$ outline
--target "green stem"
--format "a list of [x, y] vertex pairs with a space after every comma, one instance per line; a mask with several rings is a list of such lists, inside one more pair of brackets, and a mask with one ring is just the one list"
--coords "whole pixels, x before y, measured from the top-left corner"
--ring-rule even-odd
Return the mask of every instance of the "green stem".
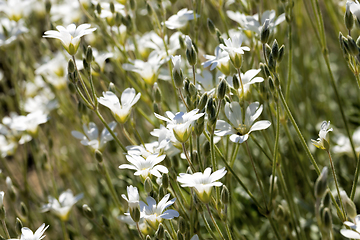
[[276, 136], [275, 140], [273, 156], [272, 165], [272, 180], [271, 184], [269, 205], [271, 206], [272, 204], [273, 194], [274, 190], [275, 178], [275, 173], [277, 164], [277, 158], [278, 146], [280, 131], [280, 108], [278, 105], [278, 100], [276, 100], [276, 123], [277, 121], [276, 130]]
[[102, 173], [104, 174], [105, 178], [105, 180], [109, 188], [111, 194], [115, 203], [120, 211], [123, 212], [123, 209], [121, 204], [115, 191], [113, 184], [112, 184], [110, 176], [105, 165], [103, 163], [102, 166], [103, 170]]
[[211, 219], [217, 231], [223, 240], [225, 240], [225, 239], [221, 231], [214, 218], [212, 214], [208, 204], [206, 204], [207, 209]]
[[205, 226], [208, 231], [212, 237], [213, 239], [217, 239], [215, 235], [211, 229], [211, 228], [207, 220], [206, 219], [204, 212], [203, 214], [201, 214], [202, 217], [205, 224]]
[[274, 232], [277, 239], [280, 240], [281, 238], [279, 233], [271, 216], [268, 217], [268, 218], [271, 226]]
[[62, 232], [63, 232], [63, 236], [64, 240], [69, 240], [69, 236], [66, 228], [65, 223], [63, 220], [60, 220], [61, 224]]
[[107, 129], [114, 139], [126, 154], [127, 150], [117, 137], [114, 132], [109, 126], [104, 119], [98, 110], [99, 109], [96, 109], [94, 110], [97, 115]]
[[196, 171], [196, 170], [192, 163], [191, 159], [190, 158], [186, 149], [185, 143], [182, 143], [182, 145], [183, 151], [185, 155], [187, 160], [190, 167], [194, 174]]
[[136, 224], [137, 230], [142, 240], [146, 240], [145, 239], [141, 231], [140, 232], [139, 224], [137, 221]]
[[334, 166], [333, 161], [331, 156], [330, 151], [327, 150], [328, 155], [330, 162], [331, 167], [333, 176], [334, 178], [335, 184], [337, 191], [340, 203], [343, 213], [343, 219], [346, 219], [346, 212], [344, 208], [340, 193], [339, 187], [336, 175]]
[[10, 239], [11, 238], [7, 228], [5, 220], [1, 220], [3, 229], [5, 233], [7, 238]]
[[251, 163], [256, 176], [257, 181], [260, 188], [261, 194], [262, 194], [265, 206], [265, 209], [268, 209], [264, 192], [260, 179], [260, 178], [256, 169], [255, 164], [253, 159], [249, 148], [247, 142], [245, 142], [246, 147]]

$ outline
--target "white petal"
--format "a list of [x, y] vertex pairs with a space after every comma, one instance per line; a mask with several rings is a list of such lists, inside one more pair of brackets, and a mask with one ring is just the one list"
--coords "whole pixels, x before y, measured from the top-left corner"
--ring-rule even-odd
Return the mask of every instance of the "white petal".
[[261, 130], [266, 129], [271, 125], [271, 122], [266, 120], [262, 120], [264, 121], [259, 121], [254, 123], [250, 129], [249, 133], [253, 131]]
[[351, 239], [360, 239], [360, 234], [352, 230], [346, 229], [341, 229], [340, 232], [343, 236]]
[[248, 136], [250, 135], [246, 134], [242, 136], [236, 135], [238, 134], [235, 134], [231, 135], [229, 139], [233, 142], [236, 143], [241, 143], [245, 142], [248, 138]]

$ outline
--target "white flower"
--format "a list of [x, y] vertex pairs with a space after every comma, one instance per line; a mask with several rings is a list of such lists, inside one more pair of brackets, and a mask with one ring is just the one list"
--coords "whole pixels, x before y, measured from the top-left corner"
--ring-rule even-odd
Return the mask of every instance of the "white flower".
[[154, 32], [150, 32], [148, 36], [147, 34], [144, 43], [144, 47], [150, 48], [154, 50], [151, 52], [151, 56], [155, 56], [162, 60], [161, 64], [162, 63], [166, 62], [169, 60], [170, 56], [175, 54], [175, 53], [180, 47], [179, 39], [180, 33], [181, 32], [177, 32], [173, 33], [169, 38], [167, 35], [164, 37], [167, 47], [166, 49], [165, 47], [163, 38], [158, 35]]
[[35, 1], [33, 0], [10, 0], [8, 1], [0, 2], [0, 12], [4, 12], [7, 15], [8, 19], [18, 22], [20, 19], [24, 17], [24, 15], [30, 12], [30, 4], [31, 4]]
[[[99, 138], [98, 129], [95, 123], [91, 122], [90, 122], [88, 127], [87, 124], [83, 124], [83, 130], [85, 134], [85, 136], [83, 133], [76, 131], [72, 131], [71, 133], [75, 138], [80, 139], [82, 144], [86, 146], [90, 146], [95, 150], [103, 150], [105, 144], [109, 141], [113, 140], [113, 138], [109, 131], [105, 127], [102, 131], [100, 137], [100, 141]], [[115, 128], [117, 123], [113, 121], [114, 122], [112, 122], [108, 124], [111, 130]]]
[[179, 214], [176, 210], [172, 210], [172, 209], [164, 211], [167, 208], [173, 204], [176, 200], [176, 198], [172, 199], [173, 200], [168, 201], [170, 194], [166, 194], [161, 201], [157, 204], [156, 203], [155, 199], [151, 197], [150, 196], [146, 198], [147, 204], [146, 204], [142, 201], [139, 202], [142, 215], [142, 216], [151, 227], [156, 230], [157, 229], [159, 224], [164, 220], [162, 219], [172, 219], [179, 216]]
[[255, 32], [260, 38], [260, 34], [262, 26], [265, 22], [266, 18], [270, 20], [270, 29], [272, 29], [279, 24], [284, 21], [285, 21], [285, 13], [281, 14], [277, 19], [276, 16], [275, 10], [266, 10], [262, 15], [260, 20], [259, 22], [259, 18], [258, 14], [256, 14], [252, 16], [247, 16], [238, 12], [228, 11], [227, 12], [227, 16], [228, 14], [229, 18], [239, 23], [242, 28], [246, 30], [249, 30]]
[[48, 115], [40, 110], [34, 112], [32, 112], [25, 116], [21, 115], [14, 118], [10, 126], [11, 130], [22, 131], [26, 131], [30, 134], [32, 135], [36, 135], [38, 128], [39, 125], [44, 123], [48, 121]]
[[126, 159], [133, 165], [127, 164], [123, 164], [118, 167], [121, 169], [130, 169], [135, 170], [137, 171], [133, 174], [137, 176], [139, 176], [140, 175], [144, 181], [150, 174], [160, 178], [161, 176], [160, 172], [164, 173], [168, 173], [168, 169], [165, 166], [161, 165], [156, 165], [161, 162], [165, 159], [165, 155], [158, 156], [158, 154], [153, 154], [149, 156], [145, 158], [141, 156], [135, 155], [126, 155]]
[[326, 122], [327, 121], [323, 121], [321, 125], [321, 128], [319, 132], [319, 138], [316, 140], [311, 139], [313, 145], [318, 148], [321, 149], [328, 151], [330, 146], [329, 138], [327, 135], [328, 131], [329, 132], [334, 130], [332, 128], [328, 129], [330, 125], [330, 121]]
[[358, 19], [360, 19], [360, 4], [356, 2], [348, 1], [346, 3], [346, 11], [350, 10], [356, 17]]
[[175, 56], [171, 56], [171, 59], [174, 66], [174, 70], [178, 72], [179, 73], [180, 73], [181, 61], [181, 55], [177, 55]]
[[72, 192], [69, 188], [68, 190], [60, 194], [59, 199], [59, 200], [56, 199], [50, 196], [48, 198], [49, 203], [42, 206], [41, 212], [45, 212], [50, 211], [64, 221], [65, 221], [69, 218], [69, 214], [71, 209], [74, 204], [80, 200], [83, 196], [83, 194], [80, 194], [76, 196], [74, 196]]
[[209, 55], [204, 55], [204, 57], [209, 61], [207, 61], [201, 64], [206, 68], [210, 66], [211, 66], [210, 69], [211, 71], [217, 67], [222, 71], [225, 69], [229, 68], [229, 62], [230, 58], [228, 53], [227, 52], [222, 50], [218, 45], [215, 50], [215, 56]]
[[0, 191], [0, 209], [3, 205], [4, 191]]
[[199, 198], [199, 199], [205, 203], [209, 202], [211, 198], [212, 187], [215, 186], [219, 186], [217, 187], [224, 185], [220, 182], [216, 181], [220, 179], [226, 174], [227, 171], [223, 168], [216, 171], [211, 174], [211, 168], [205, 168], [204, 173], [200, 172], [199, 172], [192, 174], [180, 173], [178, 177], [177, 176], [177, 181], [180, 182], [182, 187], [193, 187]]
[[176, 138], [174, 134], [173, 130], [170, 130], [162, 125], [160, 125], [160, 129], [155, 129], [151, 132], [150, 133], [151, 135], [158, 138], [158, 150], [161, 151], [165, 151], [167, 156], [171, 157], [179, 153], [179, 149], [182, 149], [182, 145]]
[[29, 31], [24, 25], [24, 21], [23, 20], [17, 21], [19, 22], [12, 21], [7, 18], [1, 18], [0, 21], [1, 28], [0, 29], [0, 46], [5, 46], [12, 43], [14, 41], [15, 41], [20, 34], [25, 33]]
[[[333, 152], [335, 153], [348, 154], [352, 154], [352, 149], [350, 141], [348, 137], [342, 134], [339, 134], [335, 136], [335, 141], [337, 145], [332, 148]], [[352, 136], [353, 143], [355, 147], [355, 150], [358, 154], [360, 151], [360, 128], [359, 126], [354, 132]]]
[[[250, 89], [250, 85], [257, 83], [263, 82], [265, 80], [261, 77], [255, 77], [259, 72], [260, 74], [261, 69], [251, 69], [244, 73], [240, 73], [241, 79], [244, 87], [244, 91], [245, 95]], [[230, 76], [226, 78], [226, 79], [229, 84], [229, 85], [233, 87], [233, 77]], [[238, 90], [238, 93], [240, 97], [242, 93], [241, 86], [240, 87]], [[240, 81], [238, 75], [239, 74], [235, 74], [236, 78]]]
[[187, 140], [190, 136], [193, 122], [198, 119], [204, 115], [204, 113], [200, 113], [198, 114], [196, 113], [200, 110], [199, 109], [195, 109], [187, 113], [181, 112], [179, 112], [174, 115], [172, 112], [168, 111], [166, 112], [167, 118], [155, 113], [155, 115], [157, 118], [165, 121], [168, 122], [167, 127], [169, 130], [173, 130], [175, 136], [178, 141], [182, 143], [186, 142]]
[[43, 36], [44, 37], [51, 38], [55, 38], [61, 40], [62, 44], [67, 51], [70, 55], [75, 55], [79, 46], [81, 37], [90, 33], [96, 30], [96, 28], [90, 28], [91, 24], [81, 24], [77, 28], [75, 24], [71, 24], [66, 27], [66, 28], [62, 26], [58, 26], [55, 28], [59, 31], [52, 30], [46, 31]]
[[[46, 226], [44, 222], [34, 233], [29, 228], [25, 227], [22, 228], [21, 231], [22, 232], [20, 240], [40, 240], [44, 238], [46, 236], [44, 235], [43, 237], [43, 235], [45, 231], [49, 226], [50, 225]], [[15, 239], [8, 239], [11, 240], [17, 240]]]
[[[166, 22], [165, 20], [165, 26], [170, 29], [179, 29], [185, 27], [189, 21], [194, 19], [194, 14], [192, 10], [187, 10], [187, 8], [185, 8], [179, 11], [178, 11], [176, 15], [172, 15]], [[200, 15], [196, 14], [196, 18], [200, 17], [198, 16]]]
[[135, 95], [135, 89], [131, 88], [126, 88], [128, 89], [125, 89], [121, 96], [120, 102], [119, 103], [119, 98], [112, 92], [111, 91], [103, 92], [103, 97], [98, 98], [98, 102], [103, 105], [109, 108], [112, 112], [115, 118], [118, 122], [122, 124], [125, 123], [129, 116], [131, 111], [132, 106], [136, 104], [139, 99], [140, 99], [141, 93], [139, 93]]
[[357, 215], [354, 220], [354, 223], [347, 221], [344, 222], [344, 226], [345, 225], [351, 228], [349, 229], [341, 229], [340, 232], [344, 237], [352, 239], [360, 239], [360, 215]]
[[127, 71], [132, 71], [138, 73], [143, 79], [147, 84], [152, 85], [156, 82], [159, 69], [163, 62], [158, 55], [154, 54], [152, 54], [151, 56], [150, 54], [148, 61], [146, 62], [137, 59], [131, 62], [134, 64], [130, 64], [126, 63], [122, 65], [123, 69]]
[[220, 48], [228, 53], [232, 61], [235, 62], [236, 57], [242, 54], [244, 54], [244, 51], [250, 51], [250, 48], [245, 46], [243, 48], [241, 45], [243, 41], [243, 36], [241, 33], [235, 35], [231, 38], [227, 39], [224, 39], [225, 45], [224, 44], [220, 44], [219, 46]]
[[187, 35], [185, 37], [185, 42], [187, 50], [189, 50], [190, 51], [192, 47], [192, 42], [191, 38]]
[[127, 190], [128, 196], [127, 198], [125, 194], [123, 194], [121, 195], [123, 199], [125, 199], [128, 203], [129, 209], [136, 208], [139, 206], [139, 193], [137, 188], [130, 185], [131, 186], [127, 186]]
[[240, 143], [244, 142], [248, 139], [249, 135], [252, 131], [267, 129], [271, 124], [271, 122], [266, 120], [259, 121], [254, 123], [254, 122], [260, 115], [263, 109], [262, 104], [260, 107], [258, 102], [252, 103], [247, 107], [245, 114], [245, 122], [242, 121], [242, 114], [240, 104], [237, 102], [232, 102], [230, 103], [226, 103], [225, 108], [225, 113], [227, 117], [231, 124], [231, 125], [226, 122], [222, 120], [218, 120], [216, 124], [216, 129], [215, 134], [218, 136], [222, 136], [231, 135], [230, 140], [235, 143]]

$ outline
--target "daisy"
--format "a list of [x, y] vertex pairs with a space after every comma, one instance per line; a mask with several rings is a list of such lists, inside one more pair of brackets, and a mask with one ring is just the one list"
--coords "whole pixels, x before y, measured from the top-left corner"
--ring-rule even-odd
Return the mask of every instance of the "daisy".
[[[40, 240], [44, 238], [46, 236], [44, 235], [43, 237], [43, 235], [45, 231], [49, 226], [50, 225], [46, 226], [44, 222], [34, 233], [29, 228], [25, 227], [22, 228], [21, 231], [22, 232], [20, 240]], [[17, 240], [15, 239], [8, 239], [11, 240]]]
[[[192, 10], [187, 10], [189, 9], [185, 8], [177, 12], [177, 14], [173, 15], [166, 21], [165, 22], [165, 26], [170, 29], [180, 29], [184, 27], [189, 23], [187, 22], [194, 19], [194, 14]], [[196, 14], [196, 18], [200, 17], [198, 16], [200, 15]]]
[[138, 101], [140, 99], [141, 93], [139, 93], [135, 95], [135, 89], [131, 88], [126, 88], [128, 89], [125, 89], [121, 96], [120, 102], [118, 97], [112, 92], [111, 91], [103, 92], [103, 97], [98, 98], [98, 102], [103, 105], [109, 108], [112, 112], [115, 118], [118, 122], [122, 124], [126, 122], [131, 112], [131, 109]]
[[225, 106], [225, 112], [226, 116], [230, 122], [230, 124], [222, 120], [218, 120], [216, 124], [216, 128], [215, 135], [219, 136], [223, 136], [230, 135], [230, 140], [235, 143], [241, 143], [245, 142], [248, 138], [250, 133], [254, 131], [266, 129], [271, 125], [271, 122], [266, 120], [259, 121], [254, 123], [254, 122], [260, 115], [263, 109], [263, 105], [259, 106], [259, 102], [251, 103], [247, 108], [245, 114], [245, 122], [242, 121], [242, 114], [240, 104], [237, 102], [233, 102], [229, 103], [227, 102]]
[[330, 122], [331, 121], [325, 122], [327, 121], [323, 121], [321, 125], [321, 128], [319, 132], [319, 138], [316, 140], [311, 139], [313, 145], [318, 148], [320, 149], [327, 150], [328, 152], [330, 145], [329, 138], [327, 135], [328, 131], [329, 132], [334, 130], [331, 128], [329, 130]]
[[150, 156], [146, 157], [146, 158], [141, 156], [135, 155], [126, 155], [126, 159], [133, 165], [127, 164], [123, 164], [118, 167], [121, 169], [128, 169], [135, 170], [137, 171], [133, 174], [136, 176], [141, 176], [142, 180], [145, 180], [148, 176], [153, 175], [157, 177], [161, 177], [161, 176], [160, 172], [164, 173], [168, 173], [168, 169], [165, 166], [161, 165], [156, 165], [161, 162], [165, 159], [165, 155], [158, 156], [158, 154], [151, 154]]
[[218, 67], [220, 71], [221, 71], [226, 75], [228, 75], [230, 72], [229, 66], [230, 68], [229, 62], [230, 58], [228, 52], [224, 51], [218, 46], [217, 46], [215, 50], [215, 56], [209, 55], [204, 55], [204, 57], [209, 61], [207, 61], [201, 64], [206, 68], [210, 66], [210, 71], [211, 71], [217, 67]]
[[[99, 139], [98, 129], [95, 123], [91, 122], [90, 121], [89, 125], [85, 124], [83, 124], [83, 130], [84, 134], [80, 132], [76, 131], [72, 131], [71, 133], [75, 138], [79, 139], [84, 146], [91, 146], [93, 150], [98, 150], [100, 151], [104, 149], [104, 145], [109, 141], [113, 140], [113, 138], [109, 131], [105, 128], [102, 131]], [[109, 123], [109, 126], [112, 131], [116, 127], [117, 123], [113, 121], [113, 122]], [[117, 135], [116, 132], [115, 135]]]
[[235, 35], [231, 38], [228, 39], [224, 39], [225, 45], [224, 44], [220, 44], [219, 47], [223, 50], [227, 52], [228, 52], [230, 58], [234, 65], [237, 69], [241, 67], [242, 60], [242, 56], [240, 55], [244, 54], [244, 51], [250, 51], [250, 48], [245, 46], [242, 47], [241, 45], [243, 41], [243, 38], [241, 34], [236, 34], [238, 35]]
[[68, 220], [70, 211], [73, 205], [80, 200], [83, 196], [83, 194], [80, 194], [76, 196], [74, 196], [72, 192], [69, 188], [68, 190], [60, 194], [59, 198], [58, 200], [50, 196], [48, 198], [49, 203], [42, 206], [41, 212], [45, 212], [50, 211], [64, 221]]
[[192, 129], [192, 125], [194, 121], [198, 119], [204, 115], [204, 113], [200, 113], [198, 114], [199, 109], [195, 109], [187, 113], [181, 112], [174, 114], [172, 112], [168, 111], [166, 112], [167, 118], [155, 113], [155, 116], [159, 119], [168, 122], [167, 127], [169, 130], [173, 130], [175, 136], [178, 141], [182, 143], [185, 143], [190, 136]]
[[80, 38], [85, 35], [89, 34], [96, 30], [96, 28], [90, 28], [91, 24], [81, 24], [77, 28], [75, 24], [71, 24], [66, 27], [66, 28], [62, 26], [58, 26], [55, 28], [59, 31], [50, 30], [45, 32], [43, 36], [43, 37], [59, 39], [66, 50], [70, 55], [75, 55], [80, 44]]
[[227, 171], [223, 168], [214, 172], [211, 175], [211, 168], [205, 168], [204, 173], [200, 172], [199, 172], [192, 174], [180, 173], [178, 177], [177, 176], [177, 181], [180, 182], [182, 187], [193, 187], [199, 199], [205, 203], [209, 202], [211, 198], [211, 193], [213, 185], [218, 187], [224, 185], [220, 182], [216, 182], [225, 175]]
[[[265, 80], [261, 77], [256, 77], [261, 71], [261, 69], [250, 69], [244, 73], [240, 73], [240, 74], [244, 89], [244, 94], [248, 93], [250, 89], [250, 85], [257, 83], [263, 82]], [[226, 79], [229, 84], [229, 85], [233, 87], [233, 77], [230, 76], [226, 78]], [[237, 91], [239, 96], [241, 96], [242, 92], [241, 85], [239, 89], [237, 89]], [[239, 82], [240, 82], [238, 74], [235, 75]]]
[[147, 204], [146, 204], [142, 201], [139, 202], [142, 215], [142, 216], [149, 225], [155, 230], [157, 230], [158, 226], [163, 220], [164, 219], [172, 219], [179, 216], [179, 213], [175, 210], [169, 209], [164, 212], [164, 210], [173, 204], [176, 200], [176, 198], [172, 199], [173, 200], [168, 201], [170, 194], [166, 194], [158, 204], [156, 202], [154, 198], [150, 197], [150, 196], [146, 198]]

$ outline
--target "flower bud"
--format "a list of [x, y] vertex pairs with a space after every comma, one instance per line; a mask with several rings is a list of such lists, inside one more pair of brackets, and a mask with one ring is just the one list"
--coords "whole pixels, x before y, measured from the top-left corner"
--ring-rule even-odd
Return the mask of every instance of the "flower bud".
[[68, 71], [69, 73], [73, 73], [75, 70], [75, 65], [73, 59], [70, 59], [68, 62]]
[[354, 23], [354, 19], [353, 15], [350, 10], [349, 5], [347, 2], [346, 7], [346, 11], [345, 13], [344, 20], [346, 28], [350, 31], [352, 28]]
[[[68, 86], [68, 88], [71, 94], [75, 94], [76, 93], [76, 89], [74, 85], [70, 79], [69, 78], [70, 81], [67, 86]], [[67, 75], [71, 75], [73, 74], [69, 74]]]
[[148, 236], [147, 234], [146, 239], [147, 240], [152, 240], [152, 239], [149, 234]]
[[85, 60], [87, 59], [83, 59], [83, 67], [88, 73], [90, 70], [90, 66], [89, 63]]
[[87, 204], [84, 204], [82, 207], [83, 212], [86, 217], [90, 219], [94, 219], [94, 214], [91, 209]]
[[208, 18], [207, 21], [207, 25], [209, 30], [211, 34], [215, 34], [216, 32], [216, 28], [214, 24], [211, 20], [211, 19]]
[[133, 207], [135, 208], [130, 208], [129, 211], [130, 211], [130, 215], [133, 221], [135, 222], [139, 222], [140, 220], [140, 215], [141, 215], [139, 207]]
[[261, 29], [260, 39], [262, 43], [263, 44], [267, 43], [269, 39], [270, 35], [270, 20], [268, 19], [266, 19]]
[[194, 66], [196, 64], [197, 60], [197, 54], [196, 52], [193, 44], [192, 41], [189, 36], [186, 36], [185, 40], [186, 48], [186, 56], [188, 61], [191, 66]]
[[196, 96], [197, 92], [196, 86], [192, 83], [190, 81], [189, 85], [189, 89], [190, 97], [192, 97]]
[[225, 46], [225, 43], [223, 37], [222, 38], [221, 33], [216, 27], [216, 33], [219, 43], [220, 44], [224, 44]]
[[283, 220], [285, 217], [285, 211], [283, 207], [284, 206], [278, 205], [277, 210], [276, 208], [275, 218], [279, 221]]
[[183, 234], [185, 234], [188, 228], [187, 227], [186, 221], [185, 221], [183, 217], [180, 217], [178, 221], [178, 227], [179, 231]]
[[26, 206], [22, 201], [20, 204], [20, 211], [23, 216], [26, 217], [28, 216], [28, 210]]
[[162, 176], [162, 186], [165, 188], [163, 189], [167, 189], [169, 185], [169, 178], [168, 174], [164, 173]]
[[270, 71], [275, 72], [276, 70], [276, 60], [274, 58], [272, 54], [270, 54], [268, 60], [268, 66], [270, 70]]
[[145, 180], [144, 184], [144, 188], [147, 193], [149, 193], [153, 190], [153, 186], [150, 178], [148, 176]]
[[115, 7], [113, 2], [110, 2], [110, 9], [111, 13], [113, 13], [114, 15], [115, 11]]
[[227, 83], [225, 79], [222, 79], [218, 86], [217, 90], [218, 92], [218, 99], [222, 99], [220, 100], [224, 99], [227, 89]]
[[20, 236], [22, 232], [21, 231], [21, 230], [23, 227], [22, 221], [17, 217], [16, 219], [15, 228], [17, 235], [18, 235]]
[[110, 228], [110, 223], [108, 219], [105, 215], [102, 215], [102, 221], [104, 225], [106, 228]]
[[343, 203], [345, 209], [349, 217], [353, 219], [356, 217], [357, 213], [356, 207], [354, 203], [347, 195], [345, 191], [341, 191], [340, 194], [341, 199]]
[[155, 237], [158, 239], [163, 239], [164, 235], [164, 227], [162, 223], [160, 223], [157, 230], [155, 234]]
[[279, 50], [279, 55], [277, 61], [280, 62], [282, 61], [285, 51], [285, 45], [282, 45]]
[[86, 51], [86, 61], [87, 63], [91, 63], [93, 60], [93, 52], [91, 46], [88, 46], [87, 50]]
[[265, 46], [265, 54], [267, 58], [269, 58], [271, 53], [272, 49], [269, 45], [269, 44], [266, 43]]
[[96, 149], [95, 152], [95, 158], [98, 162], [102, 162], [103, 161], [103, 157], [101, 152], [100, 151]]
[[224, 184], [222, 187], [221, 196], [221, 200], [223, 204], [228, 204], [230, 201], [230, 194], [228, 189]]
[[171, 159], [167, 156], [166, 156], [163, 162], [166, 168], [167, 167], [169, 170], [172, 166], [172, 162]]
[[324, 167], [320, 175], [317, 179], [315, 183], [314, 189], [315, 191], [315, 197], [318, 198], [322, 198], [326, 191], [327, 187], [328, 167]]
[[279, 56], [279, 46], [276, 39], [275, 39], [272, 46], [271, 54], [272, 54], [274, 59], [277, 60]]
[[101, 14], [102, 10], [100, 3], [99, 2], [96, 6], [96, 10], [99, 16]]
[[136, 1], [134, 0], [130, 0], [130, 7], [133, 12], [136, 8]]
[[149, 3], [146, 2], [146, 7], [148, 15], [151, 16], [153, 12], [151, 7]]
[[208, 100], [208, 96], [206, 92], [201, 96], [198, 106], [196, 107], [201, 110], [204, 109], [206, 105]]
[[323, 199], [323, 203], [324, 207], [325, 207], [329, 208], [331, 204], [331, 199], [330, 192], [331, 191], [327, 190]]
[[322, 214], [322, 222], [325, 228], [330, 231], [332, 228], [332, 219], [331, 214], [329, 208], [326, 207], [323, 211]]
[[154, 98], [156, 103], [161, 103], [162, 97], [162, 95], [159, 87], [158, 86], [156, 82], [154, 85]]
[[184, 236], [180, 231], [179, 229], [177, 233], [177, 238], [175, 239], [181, 240], [185, 240]]
[[236, 90], [240, 88], [240, 82], [238, 76], [237, 78], [237, 74], [234, 74], [232, 80], [233, 86], [235, 90], [236, 88]]
[[180, 68], [180, 71], [175, 71], [177, 70], [173, 69], [173, 76], [176, 88], [180, 88], [183, 86], [183, 82], [184, 80], [182, 71]]
[[354, 56], [358, 55], [359, 53], [358, 47], [357, 46], [355, 42], [351, 36], [347, 36], [349, 49], [351, 54]]
[[210, 153], [210, 143], [207, 141], [206, 141], [203, 146], [203, 150], [202, 153], [204, 153], [205, 157], [209, 157]]
[[16, 193], [15, 187], [13, 186], [12, 186], [8, 189], [8, 193], [10, 198], [12, 202], [15, 202], [17, 194]]
[[[52, 7], [50, 0], [46, 0], [45, 5], [45, 9], [47, 14], [49, 14], [51, 10], [51, 5]], [[20, 233], [19, 235], [21, 235]]]
[[260, 67], [262, 71], [265, 76], [266, 77], [272, 76], [271, 75], [270, 71], [267, 65], [263, 63], [260, 63]]

